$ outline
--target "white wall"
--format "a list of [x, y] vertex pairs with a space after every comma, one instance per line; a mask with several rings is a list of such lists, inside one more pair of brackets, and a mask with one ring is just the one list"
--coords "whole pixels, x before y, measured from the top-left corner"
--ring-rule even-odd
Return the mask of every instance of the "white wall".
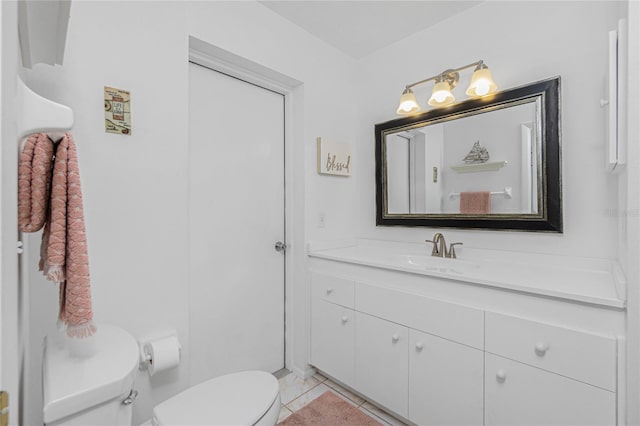
[[[75, 115], [74, 135], [78, 146], [90, 259], [93, 304], [96, 322], [118, 324], [139, 338], [158, 329], [176, 328], [188, 359], [187, 224], [186, 171], [187, 86], [185, 57], [187, 47], [184, 9], [173, 4], [73, 2], [63, 67], [38, 66], [28, 73], [28, 84], [39, 93], [73, 108]], [[45, 305], [32, 311], [31, 336], [33, 356], [38, 355], [43, 331], [55, 331], [55, 294], [48, 283], [32, 268], [30, 278], [33, 306]], [[104, 133], [103, 85], [130, 90], [132, 94], [132, 136], [123, 136]], [[187, 385], [188, 374], [186, 361], [178, 370], [154, 378], [152, 393], [148, 377], [144, 377], [136, 384], [142, 395], [137, 406], [147, 407], [166, 398]], [[38, 358], [31, 362], [32, 380], [30, 402], [35, 406], [28, 413], [34, 416], [27, 424], [37, 424], [40, 394]], [[35, 266], [37, 262], [31, 254], [39, 248], [39, 234], [29, 239], [31, 264]]]
[[[604, 114], [599, 105], [603, 93], [607, 62], [607, 33], [616, 26], [620, 8], [616, 2], [542, 2], [538, 1], [516, 2], [490, 1], [479, 5], [371, 55], [359, 62], [360, 112], [358, 142], [353, 155], [364, 166], [355, 175], [358, 198], [355, 202], [360, 235], [364, 237], [418, 242], [434, 233], [435, 229], [375, 227], [374, 145], [373, 124], [395, 118], [394, 109], [404, 86], [447, 69], [483, 59], [491, 69], [499, 88], [505, 89], [560, 75], [562, 79], [562, 139], [564, 215], [564, 234], [454, 230], [444, 230], [448, 240], [464, 241], [465, 246], [497, 248], [535, 252], [614, 258], [616, 251], [616, 218], [609, 213], [610, 207], [616, 205], [617, 182], [603, 168], [604, 144]], [[459, 85], [454, 91], [461, 100], [471, 72], [463, 72]], [[425, 108], [431, 85], [415, 91], [421, 105]]]
[[[352, 233], [355, 218], [342, 212], [351, 200], [354, 181], [350, 179], [319, 176], [315, 173], [315, 137], [321, 136], [344, 142], [354, 142], [354, 105], [337, 101], [342, 95], [351, 98], [355, 62], [255, 2], [73, 2], [65, 59], [63, 67], [38, 66], [27, 73], [29, 85], [43, 95], [72, 107], [76, 115], [74, 133], [78, 146], [84, 195], [95, 315], [97, 321], [120, 325], [139, 337], [166, 328], [176, 328], [183, 345], [184, 361], [178, 370], [150, 379], [142, 374], [136, 386], [140, 391], [134, 414], [136, 423], [150, 417], [152, 406], [188, 386], [190, 342], [206, 336], [190, 335], [188, 322], [187, 193], [187, 105], [188, 35], [195, 37], [302, 82], [293, 111], [294, 128], [292, 172], [296, 210], [291, 260], [296, 264], [291, 290], [294, 321], [292, 366], [302, 372], [307, 363], [306, 318], [308, 298], [305, 271], [304, 239], [335, 238]], [[39, 370], [40, 342], [46, 331], [54, 330], [55, 301], [49, 283], [43, 282], [33, 265], [30, 276], [34, 309], [31, 318], [31, 383], [27, 424], [41, 424]], [[102, 98], [104, 85], [132, 91], [132, 136], [121, 136], [104, 133]], [[325, 212], [327, 228], [314, 227], [319, 210]], [[39, 235], [29, 238], [30, 250], [37, 251]]]

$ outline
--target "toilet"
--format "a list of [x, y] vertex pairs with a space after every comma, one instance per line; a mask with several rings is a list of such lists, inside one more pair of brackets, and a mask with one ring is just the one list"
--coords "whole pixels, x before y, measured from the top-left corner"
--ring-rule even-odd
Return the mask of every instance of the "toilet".
[[[139, 351], [137, 342], [129, 333], [118, 327], [110, 325], [100, 325], [98, 333], [91, 338], [94, 355], [81, 357], [70, 356], [62, 336], [48, 336], [45, 340], [43, 362], [43, 412], [45, 425], [58, 426], [121, 425], [132, 426], [132, 409], [137, 393], [134, 389], [134, 381], [139, 366]], [[214, 378], [194, 386], [157, 405], [153, 410], [152, 424], [156, 426], [191, 425], [275, 425], [280, 411], [280, 400], [278, 382], [273, 375], [260, 371], [243, 371]]]

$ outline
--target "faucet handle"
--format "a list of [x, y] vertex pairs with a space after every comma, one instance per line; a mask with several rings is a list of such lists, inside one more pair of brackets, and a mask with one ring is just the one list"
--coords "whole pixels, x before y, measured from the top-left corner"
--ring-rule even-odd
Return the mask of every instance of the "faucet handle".
[[433, 240], [425, 240], [425, 242], [434, 244], [433, 245], [432, 252], [432, 256], [437, 256], [440, 254], [438, 249], [437, 242], [438, 241], [434, 241], [435, 239]]
[[461, 242], [454, 242], [456, 243], [451, 243], [449, 247], [449, 254], [447, 257], [454, 259], [456, 258], [455, 246], [458, 245], [463, 245], [463, 243]]

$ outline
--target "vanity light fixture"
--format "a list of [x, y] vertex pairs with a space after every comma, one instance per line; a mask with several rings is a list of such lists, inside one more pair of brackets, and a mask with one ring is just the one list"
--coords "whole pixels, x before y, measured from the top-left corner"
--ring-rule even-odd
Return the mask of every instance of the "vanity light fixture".
[[435, 82], [428, 104], [435, 107], [441, 107], [449, 105], [455, 101], [455, 97], [452, 92], [458, 83], [459, 79], [459, 72], [465, 69], [475, 67], [470, 84], [465, 93], [468, 97], [479, 97], [488, 95], [497, 91], [497, 86], [493, 80], [489, 69], [484, 63], [482, 59], [478, 61], [458, 68], [446, 70], [435, 76], [407, 85], [402, 94], [398, 108], [396, 112], [399, 115], [409, 115], [414, 113], [420, 111], [420, 107], [411, 88], [418, 85], [431, 81]]

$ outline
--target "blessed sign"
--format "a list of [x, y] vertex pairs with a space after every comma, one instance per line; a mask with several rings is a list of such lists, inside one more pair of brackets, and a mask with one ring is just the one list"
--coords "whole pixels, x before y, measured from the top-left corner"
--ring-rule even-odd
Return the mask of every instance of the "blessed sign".
[[348, 144], [340, 144], [317, 137], [317, 166], [319, 174], [324, 174], [344, 176], [350, 176], [351, 172], [351, 146]]

